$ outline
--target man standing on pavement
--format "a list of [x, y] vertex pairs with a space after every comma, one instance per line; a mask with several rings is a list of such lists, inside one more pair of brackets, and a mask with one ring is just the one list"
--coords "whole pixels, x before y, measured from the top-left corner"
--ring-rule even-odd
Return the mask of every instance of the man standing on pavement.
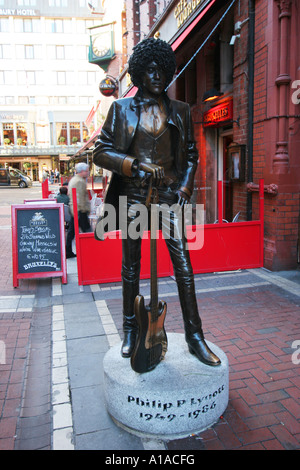
[[75, 166], [76, 174], [70, 181], [68, 187], [68, 191], [70, 200], [69, 204], [71, 215], [71, 219], [69, 225], [67, 236], [66, 247], [66, 257], [68, 258], [77, 257], [72, 251], [72, 242], [74, 238], [75, 234], [74, 222], [73, 201], [72, 189], [76, 187], [79, 227], [83, 232], [87, 232], [91, 231], [91, 228], [88, 216], [90, 212], [90, 201], [88, 196], [86, 180], [88, 176], [89, 172], [89, 166], [85, 163], [79, 163]]

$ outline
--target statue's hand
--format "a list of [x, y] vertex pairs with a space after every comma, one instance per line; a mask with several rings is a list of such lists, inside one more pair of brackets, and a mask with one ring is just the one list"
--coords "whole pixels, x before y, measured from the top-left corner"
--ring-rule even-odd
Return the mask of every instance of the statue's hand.
[[159, 166], [155, 164], [150, 163], [140, 162], [139, 165], [139, 170], [141, 170], [149, 174], [153, 177], [153, 180], [154, 184], [158, 185], [163, 181], [164, 177], [164, 168]]
[[190, 197], [184, 192], [180, 190], [179, 189], [176, 193], [178, 198], [177, 203], [178, 204], [182, 207], [190, 202]]

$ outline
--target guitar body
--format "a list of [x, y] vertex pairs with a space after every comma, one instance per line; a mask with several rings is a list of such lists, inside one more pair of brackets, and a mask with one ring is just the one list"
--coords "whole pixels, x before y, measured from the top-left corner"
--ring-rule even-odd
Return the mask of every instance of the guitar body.
[[154, 313], [151, 310], [150, 306], [145, 306], [144, 297], [140, 295], [135, 298], [134, 311], [139, 328], [138, 338], [131, 358], [131, 366], [134, 371], [140, 373], [144, 373], [153, 370], [164, 357], [167, 350], [167, 337], [164, 327], [164, 323], [167, 310], [167, 304], [164, 302], [159, 302], [158, 307], [158, 311]]

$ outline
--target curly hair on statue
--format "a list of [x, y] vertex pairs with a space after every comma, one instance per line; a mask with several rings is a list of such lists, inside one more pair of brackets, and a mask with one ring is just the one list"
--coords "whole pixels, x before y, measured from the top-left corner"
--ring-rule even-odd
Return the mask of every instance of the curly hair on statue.
[[154, 61], [159, 65], [166, 75], [167, 82], [166, 87], [170, 84], [174, 75], [176, 67], [176, 62], [175, 55], [170, 45], [166, 42], [162, 40], [153, 38], [147, 38], [136, 45], [133, 49], [133, 53], [129, 60], [129, 67], [128, 71], [131, 77], [132, 83], [139, 88], [142, 86], [142, 77], [148, 64]]

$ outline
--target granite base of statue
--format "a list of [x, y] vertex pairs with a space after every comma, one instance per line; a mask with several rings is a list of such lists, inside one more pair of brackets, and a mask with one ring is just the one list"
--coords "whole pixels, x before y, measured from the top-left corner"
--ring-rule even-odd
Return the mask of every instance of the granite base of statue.
[[106, 405], [108, 412], [116, 424], [129, 432], [142, 437], [154, 437], [167, 439], [183, 437], [193, 434], [198, 434], [216, 423], [227, 407], [229, 394], [229, 369], [227, 357], [223, 351], [214, 344], [207, 341], [208, 346], [215, 352], [221, 360], [221, 366], [213, 367], [201, 363], [196, 357], [190, 354], [183, 334], [171, 333], [168, 336], [168, 350], [164, 359], [154, 370], [143, 374], [136, 373], [132, 370], [129, 359], [122, 358], [120, 354], [120, 344], [112, 348], [106, 353], [104, 360], [104, 385]]

